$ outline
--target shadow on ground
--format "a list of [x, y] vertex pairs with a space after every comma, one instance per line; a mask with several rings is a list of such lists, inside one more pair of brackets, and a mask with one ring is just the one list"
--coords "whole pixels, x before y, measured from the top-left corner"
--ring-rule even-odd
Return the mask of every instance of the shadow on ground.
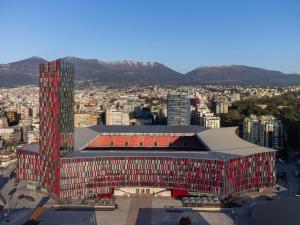
[[59, 225], [57, 224], [64, 225], [97, 225], [96, 214], [95, 216], [95, 211], [57, 211], [53, 209], [48, 209], [42, 214], [38, 220], [39, 221], [39, 225]]
[[[189, 217], [192, 223], [192, 225], [209, 225], [209, 223], [201, 216], [199, 212], [190, 210], [191, 211], [179, 212], [168, 212], [164, 210], [166, 209], [160, 208], [140, 208], [138, 212], [137, 218], [135, 224], [132, 224], [133, 225], [179, 225], [179, 222], [182, 217]], [[127, 225], [131, 225], [131, 224], [127, 224]]]
[[9, 178], [1, 175], [0, 178], [0, 191], [2, 189], [9, 180]]

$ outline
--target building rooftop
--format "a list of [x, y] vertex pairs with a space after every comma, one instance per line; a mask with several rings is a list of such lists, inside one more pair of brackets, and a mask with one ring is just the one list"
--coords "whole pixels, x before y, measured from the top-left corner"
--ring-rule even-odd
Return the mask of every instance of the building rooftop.
[[87, 145], [99, 135], [99, 132], [95, 131], [95, 130], [88, 127], [86, 128], [75, 128], [74, 137], [74, 148], [78, 150], [80, 150], [87, 146]]

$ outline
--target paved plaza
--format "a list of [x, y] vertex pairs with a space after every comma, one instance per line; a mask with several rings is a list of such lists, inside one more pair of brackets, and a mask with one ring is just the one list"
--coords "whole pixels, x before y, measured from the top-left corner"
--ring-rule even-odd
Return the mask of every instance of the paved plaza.
[[[224, 213], [188, 211], [190, 212], [166, 212], [163, 206], [180, 206], [182, 202], [169, 198], [144, 197], [121, 197], [116, 199], [118, 205], [118, 209], [111, 211], [58, 211], [48, 207], [38, 219], [40, 225], [56, 225], [60, 224], [65, 225], [176, 225], [182, 216], [189, 216], [193, 225], [233, 225], [234, 223], [230, 217]], [[1, 220], [0, 225], [21, 225], [29, 218], [33, 211], [33, 209], [19, 209], [13, 211], [10, 215], [10, 221]]]
[[179, 219], [183, 216], [190, 216], [193, 225], [233, 225], [234, 223], [230, 217], [224, 213], [184, 212], [167, 212], [164, 210], [164, 206], [180, 206], [182, 202], [169, 198], [141, 197], [123, 197], [117, 198], [118, 208], [114, 211], [56, 211], [52, 209], [48, 209], [40, 216], [39, 221], [40, 221], [39, 225], [54, 225], [58, 224], [69, 225], [173, 225], [178, 224]]

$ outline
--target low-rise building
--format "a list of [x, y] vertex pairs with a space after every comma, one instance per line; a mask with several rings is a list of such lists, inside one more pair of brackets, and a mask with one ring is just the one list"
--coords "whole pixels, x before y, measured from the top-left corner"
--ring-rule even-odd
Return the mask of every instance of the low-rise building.
[[22, 134], [21, 130], [18, 126], [14, 126], [14, 127], [5, 128], [1, 128], [0, 131], [0, 135], [6, 143], [8, 143], [12, 144], [12, 143], [16, 144], [21, 142]]
[[0, 128], [8, 128], [8, 124], [7, 119], [6, 117], [0, 117]]
[[79, 114], [75, 114], [74, 117], [74, 126], [77, 127], [86, 127], [90, 126], [97, 125], [99, 120], [99, 116], [97, 115], [90, 114], [86, 113], [81, 113]]
[[0, 168], [4, 168], [17, 161], [17, 157], [15, 153], [13, 152], [9, 152], [3, 151], [5, 152], [0, 152]]
[[106, 125], [130, 125], [130, 121], [129, 114], [128, 112], [124, 112], [116, 109], [107, 109], [105, 113], [105, 121]]

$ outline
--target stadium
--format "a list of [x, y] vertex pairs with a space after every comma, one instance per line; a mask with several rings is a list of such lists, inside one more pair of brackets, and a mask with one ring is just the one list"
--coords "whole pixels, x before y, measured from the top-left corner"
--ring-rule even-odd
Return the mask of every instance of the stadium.
[[171, 196], [175, 198], [195, 194], [207, 193], [224, 197], [236, 193], [274, 186], [275, 182], [275, 150], [256, 145], [245, 141], [239, 138], [237, 128], [219, 128], [211, 129], [189, 125], [168, 126], [160, 125], [136, 126], [109, 126], [99, 125], [86, 128], [74, 128], [74, 67], [60, 60], [40, 64], [39, 84], [40, 90], [40, 126], [39, 143], [21, 147], [17, 150], [17, 180], [26, 182], [27, 188], [48, 193], [63, 199], [93, 196], [102, 196], [140, 194], [149, 194], [165, 196]]
[[[255, 190], [266, 187], [272, 187], [275, 183], [275, 151], [270, 149], [252, 144], [243, 140], [236, 135], [236, 128], [224, 128], [208, 129], [197, 126], [96, 126], [88, 128], [75, 128], [75, 146], [76, 150], [60, 158], [60, 185], [57, 192], [60, 198], [70, 198], [93, 195], [100, 196], [110, 196], [114, 194], [129, 193], [170, 194], [174, 197], [186, 196], [190, 194], [207, 193], [222, 196], [226, 196], [238, 192]], [[27, 181], [34, 188], [39, 187], [39, 172], [41, 163], [38, 149], [38, 145], [32, 145], [18, 150], [19, 165], [18, 170], [18, 179]]]

